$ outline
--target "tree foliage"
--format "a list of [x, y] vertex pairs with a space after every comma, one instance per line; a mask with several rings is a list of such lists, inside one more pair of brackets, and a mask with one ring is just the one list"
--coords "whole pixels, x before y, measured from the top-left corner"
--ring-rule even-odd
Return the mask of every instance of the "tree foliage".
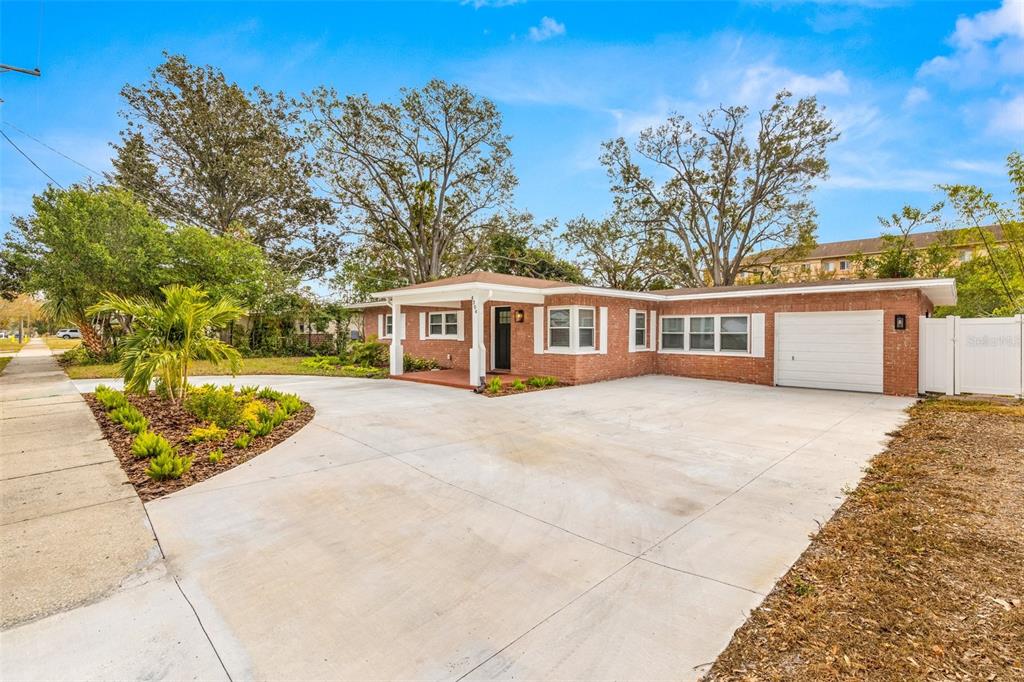
[[282, 93], [271, 94], [256, 86], [248, 93], [215, 68], [194, 66], [182, 55], [165, 55], [165, 61], [154, 69], [151, 79], [141, 86], [125, 85], [121, 93], [127, 107], [121, 113], [127, 124], [116, 150], [114, 181], [135, 193], [158, 216], [166, 220], [202, 227], [219, 236], [245, 236], [267, 253], [274, 262], [294, 273], [317, 274], [333, 264], [336, 248], [331, 235], [320, 231], [319, 226], [331, 218], [330, 204], [312, 193], [302, 141], [292, 132], [299, 115]]
[[908, 205], [889, 217], [879, 216], [878, 220], [884, 231], [881, 237], [883, 249], [880, 253], [872, 255], [857, 254], [850, 260], [857, 265], [860, 275], [884, 278], [935, 277], [949, 268], [954, 255], [954, 247], [957, 241], [957, 236], [954, 230], [943, 231], [937, 239], [924, 248], [916, 247], [913, 241], [913, 232], [923, 226], [936, 226], [940, 220], [939, 213], [944, 206], [941, 202], [924, 210]]
[[131, 298], [109, 293], [89, 309], [90, 314], [113, 313], [131, 316], [134, 330], [121, 340], [121, 372], [124, 378], [126, 391], [146, 395], [154, 378], [158, 381], [158, 389], [173, 401], [179, 402], [187, 396], [190, 365], [194, 360], [207, 360], [216, 364], [227, 363], [234, 373], [240, 365], [240, 355], [236, 349], [208, 334], [238, 318], [242, 311], [229, 299], [211, 300], [208, 294], [197, 287], [170, 285], [161, 289], [164, 300], [161, 304], [142, 297]]
[[664, 231], [630, 223], [618, 215], [614, 214], [601, 220], [594, 220], [581, 216], [569, 221], [561, 238], [575, 254], [588, 279], [596, 285], [627, 290], [645, 290], [669, 288], [685, 282], [694, 282], [687, 261], [678, 245], [668, 240]]
[[588, 281], [578, 264], [557, 256], [553, 235], [557, 223], [549, 221], [536, 226], [530, 214], [519, 214], [517, 223], [509, 225], [493, 234], [485, 258], [479, 267], [491, 272], [581, 284]]
[[400, 101], [376, 103], [364, 95], [340, 98], [335, 90], [322, 87], [304, 96], [304, 107], [310, 119], [306, 128], [307, 139], [314, 148], [317, 173], [329, 189], [344, 218], [346, 236], [356, 238], [355, 253], [370, 255], [387, 252], [404, 279], [417, 283], [470, 271], [484, 256], [493, 234], [500, 229], [517, 181], [510, 162], [509, 138], [502, 133], [502, 117], [491, 101], [477, 97], [463, 87], [434, 79], [421, 89], [403, 89]]
[[[748, 139], [746, 132], [747, 106], [720, 107], [701, 115], [695, 123], [680, 115], [671, 116], [665, 124], [644, 130], [632, 150], [622, 137], [606, 142], [601, 160], [609, 175], [618, 209], [632, 222], [663, 231], [677, 241], [688, 266], [687, 286], [732, 285], [740, 274], [792, 258], [813, 245], [817, 217], [808, 196], [816, 182], [827, 176], [826, 148], [839, 137], [831, 123], [813, 96], [791, 103], [791, 94], [781, 90], [770, 107], [758, 113], [756, 133]], [[772, 262], [754, 258], [756, 253]]]

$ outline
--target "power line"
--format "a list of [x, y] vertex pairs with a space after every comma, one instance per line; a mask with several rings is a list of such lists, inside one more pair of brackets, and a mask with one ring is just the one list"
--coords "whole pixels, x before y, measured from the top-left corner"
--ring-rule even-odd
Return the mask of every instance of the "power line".
[[52, 182], [62, 189], [64, 189], [63, 185], [57, 181], [51, 176], [20, 148], [4, 131], [0, 130], [0, 134], [26, 159], [37, 169]]
[[102, 177], [103, 173], [92, 168], [71, 157], [43, 141], [28, 133], [22, 129], [8, 121], [4, 121], [4, 124], [12, 128], [16, 131], [55, 153], [88, 171]]

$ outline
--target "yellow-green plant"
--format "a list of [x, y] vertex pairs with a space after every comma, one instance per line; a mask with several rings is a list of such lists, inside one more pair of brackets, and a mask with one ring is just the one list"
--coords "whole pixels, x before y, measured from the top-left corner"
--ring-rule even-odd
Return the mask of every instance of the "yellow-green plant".
[[158, 303], [142, 298], [128, 298], [109, 293], [88, 310], [91, 315], [114, 313], [132, 317], [132, 331], [120, 341], [121, 355], [120, 371], [125, 380], [125, 390], [132, 393], [147, 394], [154, 379], [158, 381], [169, 399], [177, 403], [187, 395], [190, 364], [195, 360], [204, 359], [216, 364], [227, 363], [233, 373], [240, 367], [241, 356], [235, 348], [210, 335], [210, 331], [221, 328], [241, 315], [241, 309], [228, 299], [211, 301], [207, 292], [197, 287], [170, 285], [162, 288], [165, 301]]
[[166, 455], [173, 454], [173, 449], [165, 438], [161, 435], [151, 431], [145, 431], [137, 436], [133, 442], [132, 447], [132, 453], [137, 458], [151, 458]]
[[218, 448], [210, 452], [208, 456], [208, 460], [213, 464], [217, 464], [223, 459], [224, 455], [223, 449]]
[[239, 449], [245, 449], [250, 445], [252, 437], [249, 433], [244, 433], [239, 435], [234, 442], [234, 446]]
[[500, 393], [502, 389], [502, 380], [498, 377], [494, 377], [488, 381], [486, 385], [486, 389], [489, 393], [494, 394]]
[[191, 468], [192, 461], [192, 457], [186, 457], [180, 456], [171, 452], [164, 452], [150, 460], [149, 466], [146, 471], [147, 475], [154, 480], [178, 479]]
[[204, 427], [196, 427], [185, 440], [190, 443], [195, 443], [209, 441], [221, 440], [227, 435], [227, 431], [214, 423]]
[[522, 391], [527, 388], [526, 384], [520, 379], [515, 379], [510, 386], [513, 391]]

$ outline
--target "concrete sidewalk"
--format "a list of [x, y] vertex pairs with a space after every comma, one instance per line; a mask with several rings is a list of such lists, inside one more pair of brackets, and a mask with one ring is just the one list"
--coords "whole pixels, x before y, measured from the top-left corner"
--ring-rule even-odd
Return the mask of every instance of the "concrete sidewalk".
[[[0, 666], [6, 679], [136, 677], [159, 678], [183, 661], [176, 660], [174, 640], [188, 645], [182, 656], [196, 659], [204, 677], [224, 675], [191, 609], [168, 574], [144, 508], [99, 429], [89, 407], [40, 339], [34, 339], [14, 357], [0, 377], [0, 596]], [[88, 629], [94, 654], [87, 664], [67, 649], [67, 643]], [[138, 658], [125, 659], [124, 638], [138, 640]], [[146, 657], [147, 641], [154, 646]], [[132, 599], [117, 596], [131, 592]]]

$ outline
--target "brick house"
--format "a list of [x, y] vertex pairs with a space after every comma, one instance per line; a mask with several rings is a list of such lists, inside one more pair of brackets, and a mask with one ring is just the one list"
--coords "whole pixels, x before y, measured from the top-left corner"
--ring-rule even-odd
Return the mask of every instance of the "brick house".
[[663, 374], [764, 384], [876, 392], [897, 395], [918, 394], [919, 317], [929, 315], [935, 305], [953, 305], [957, 297], [953, 279], [858, 280], [631, 292], [485, 272], [476, 273], [375, 293], [375, 302], [362, 304], [364, 335], [377, 337], [391, 346], [391, 374], [401, 374], [403, 353], [435, 359], [442, 367], [466, 371], [466, 386], [479, 386], [488, 374], [504, 372], [522, 376], [552, 375], [567, 383], [582, 383], [649, 374]]

